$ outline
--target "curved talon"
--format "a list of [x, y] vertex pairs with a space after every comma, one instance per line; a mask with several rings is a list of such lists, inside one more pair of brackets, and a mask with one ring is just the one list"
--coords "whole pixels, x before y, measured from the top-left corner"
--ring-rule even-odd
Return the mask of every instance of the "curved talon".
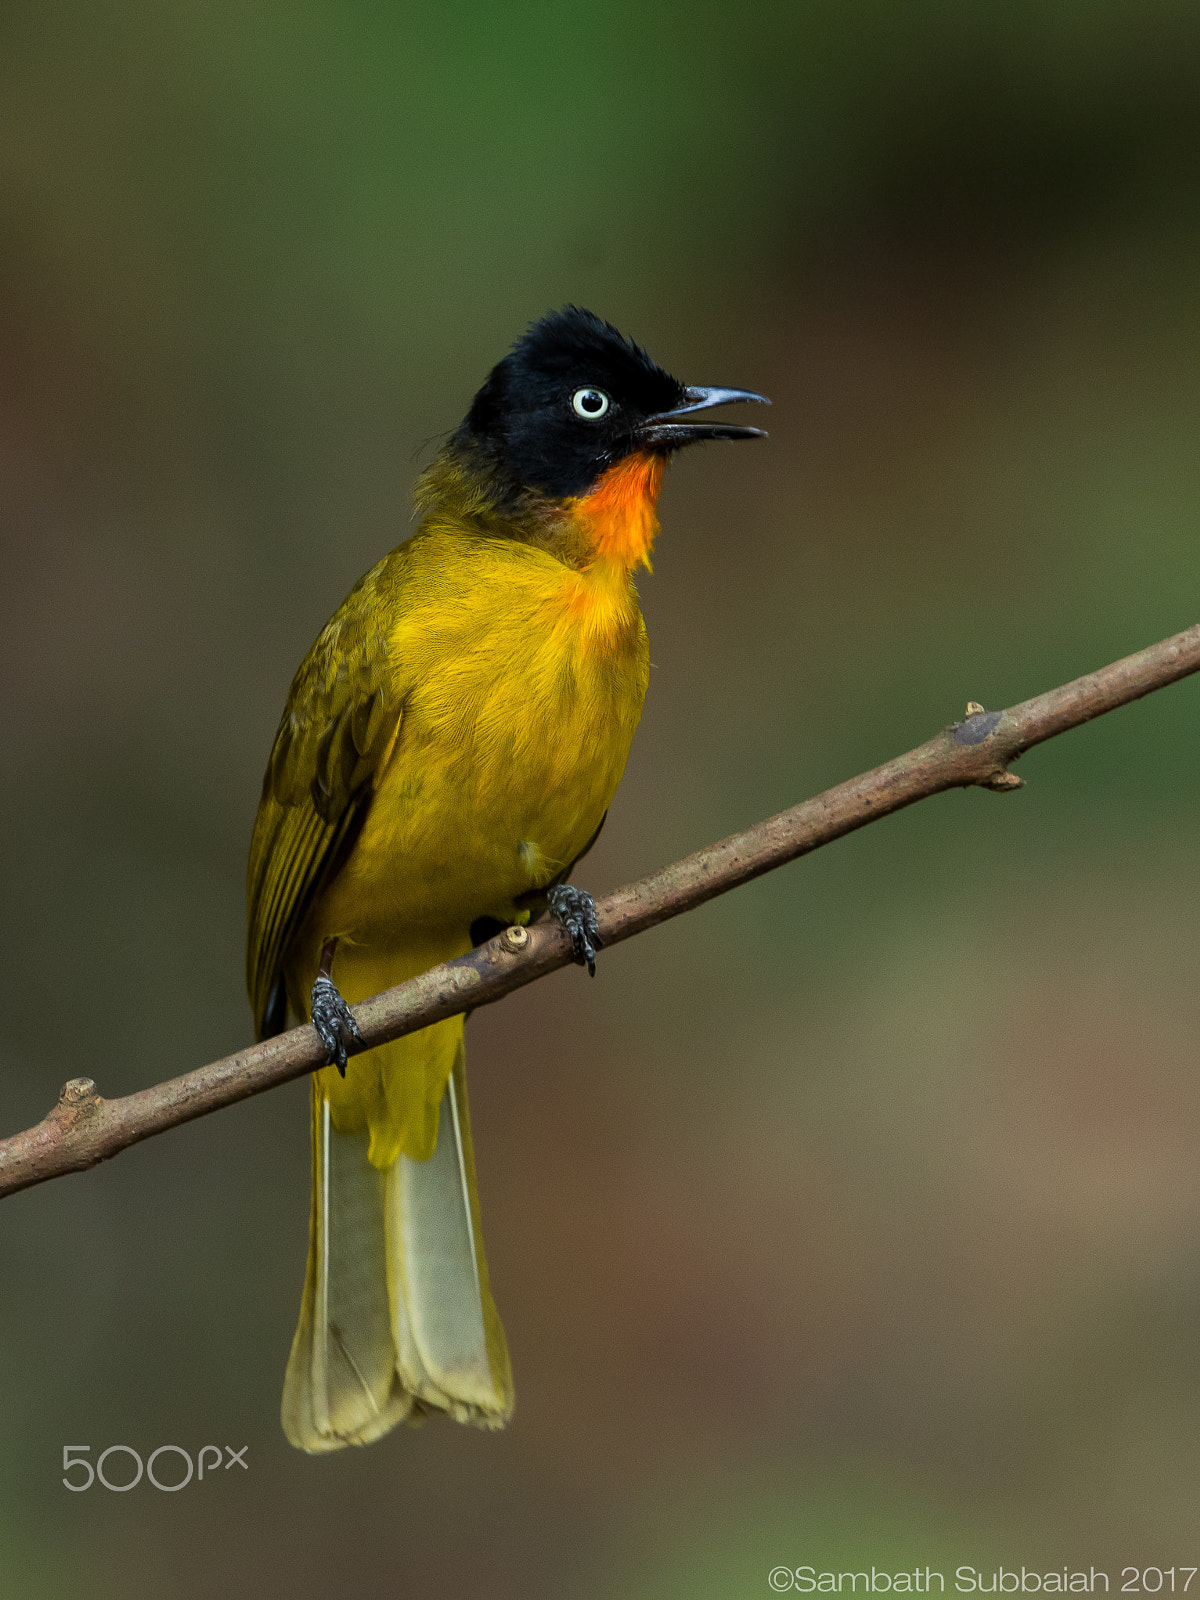
[[551, 917], [560, 924], [571, 938], [574, 961], [580, 965], [586, 965], [591, 976], [595, 976], [595, 955], [604, 943], [600, 933], [594, 902], [591, 895], [570, 885], [558, 885], [547, 892], [547, 904]]
[[329, 975], [321, 971], [314, 982], [311, 994], [310, 1009], [312, 1024], [326, 1049], [326, 1065], [336, 1065], [341, 1076], [345, 1076], [349, 1047], [354, 1044], [361, 1046], [365, 1043], [357, 1024], [346, 1002]]

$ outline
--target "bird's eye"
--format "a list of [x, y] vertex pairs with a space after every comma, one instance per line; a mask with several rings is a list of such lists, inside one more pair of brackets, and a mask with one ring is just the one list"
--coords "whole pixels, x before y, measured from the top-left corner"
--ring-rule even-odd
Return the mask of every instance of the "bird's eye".
[[610, 398], [605, 392], [593, 387], [584, 387], [575, 391], [572, 397], [572, 405], [575, 413], [586, 420], [599, 420], [609, 411], [611, 403]]

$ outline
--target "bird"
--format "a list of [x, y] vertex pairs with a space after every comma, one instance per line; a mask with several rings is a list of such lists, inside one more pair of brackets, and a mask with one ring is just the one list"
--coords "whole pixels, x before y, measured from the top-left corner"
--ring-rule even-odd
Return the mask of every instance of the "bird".
[[592, 897], [569, 882], [574, 865], [595, 842], [623, 773], [647, 689], [650, 657], [633, 574], [650, 566], [664, 466], [679, 449], [700, 441], [766, 437], [761, 429], [696, 417], [719, 405], [770, 402], [749, 389], [685, 386], [599, 315], [570, 304], [535, 321], [494, 367], [416, 486], [416, 530], [358, 581], [296, 671], [269, 757], [248, 860], [247, 987], [260, 1040], [311, 1021], [327, 1057], [311, 1079], [312, 1198], [303, 1300], [286, 1370], [281, 1414], [287, 1440], [312, 1454], [365, 1443], [437, 1412], [482, 1428], [503, 1428], [514, 1410], [511, 1363], [484, 1256], [464, 1058], [463, 1015], [365, 1050], [350, 1006], [470, 950], [505, 929], [549, 914], [569, 932], [574, 959], [593, 973], [601, 938]]

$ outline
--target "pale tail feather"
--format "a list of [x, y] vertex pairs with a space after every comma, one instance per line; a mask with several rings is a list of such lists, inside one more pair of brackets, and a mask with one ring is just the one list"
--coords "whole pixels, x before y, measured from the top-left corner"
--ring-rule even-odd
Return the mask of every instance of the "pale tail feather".
[[488, 1427], [502, 1427], [512, 1411], [512, 1383], [504, 1335], [490, 1295], [480, 1235], [462, 1043], [441, 1104], [436, 1151], [428, 1162], [413, 1162], [403, 1155], [388, 1173], [389, 1283], [393, 1333], [401, 1378], [407, 1390], [427, 1405], [447, 1411], [458, 1420]]
[[426, 1163], [402, 1156], [384, 1173], [367, 1161], [367, 1134], [338, 1134], [316, 1078], [313, 1087], [314, 1192], [304, 1299], [285, 1380], [282, 1413], [284, 1430], [291, 1443], [311, 1452], [370, 1442], [407, 1417], [441, 1408], [460, 1421], [488, 1427], [502, 1427], [512, 1413], [512, 1383], [503, 1331], [489, 1291], [481, 1240], [461, 1042], [455, 1066], [441, 1103], [436, 1151]]

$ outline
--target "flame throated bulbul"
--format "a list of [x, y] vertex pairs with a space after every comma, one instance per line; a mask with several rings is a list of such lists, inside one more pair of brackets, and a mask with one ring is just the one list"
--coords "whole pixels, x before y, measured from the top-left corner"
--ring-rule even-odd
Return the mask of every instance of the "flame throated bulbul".
[[502, 1427], [512, 1413], [513, 1388], [505, 1335], [492, 1299], [480, 1228], [460, 1015], [346, 1059], [358, 1036], [348, 1006], [463, 953], [502, 928], [548, 912], [569, 930], [576, 959], [593, 970], [599, 938], [592, 900], [565, 880], [598, 833], [622, 775], [648, 684], [648, 645], [632, 574], [649, 563], [663, 469], [672, 452], [699, 440], [761, 437], [761, 430], [695, 418], [712, 406], [764, 398], [742, 389], [686, 387], [594, 314], [571, 306], [536, 323], [490, 373], [464, 420], [418, 483], [419, 528], [358, 582], [316, 641], [294, 679], [268, 764], [249, 860], [247, 980], [259, 1038], [282, 1032], [291, 1014], [316, 1026], [330, 1063], [312, 1076], [313, 1193], [304, 1298], [285, 1379], [281, 1420], [291, 1443], [311, 1452], [370, 1442], [398, 1423], [436, 1410], [481, 1427]]

